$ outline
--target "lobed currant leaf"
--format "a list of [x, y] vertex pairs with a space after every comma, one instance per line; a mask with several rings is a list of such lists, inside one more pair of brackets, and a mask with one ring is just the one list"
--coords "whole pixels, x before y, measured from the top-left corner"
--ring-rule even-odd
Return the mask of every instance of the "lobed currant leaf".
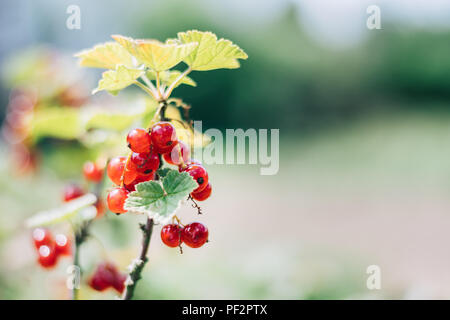
[[144, 71], [137, 69], [130, 69], [123, 65], [119, 65], [115, 70], [111, 70], [103, 72], [102, 77], [98, 84], [98, 87], [91, 92], [94, 94], [100, 91], [105, 90], [115, 95], [121, 90], [130, 85], [144, 73]]
[[184, 59], [184, 62], [188, 64], [192, 70], [203, 71], [218, 69], [223, 68], [231, 69], [240, 67], [238, 59], [247, 59], [248, 57], [246, 53], [241, 48], [234, 44], [229, 40], [223, 38], [218, 40], [216, 34], [209, 32], [203, 32], [196, 30], [190, 30], [190, 31], [178, 33], [178, 38], [181, 43], [190, 43], [195, 42], [199, 45], [193, 50], [191, 54]]
[[133, 58], [129, 52], [119, 44], [116, 42], [109, 42], [97, 45], [90, 49], [86, 49], [74, 55], [79, 58], [80, 58], [79, 62], [80, 66], [87, 67], [98, 68], [111, 69], [115, 69], [119, 65], [123, 65], [131, 68], [134, 66], [133, 62]]
[[169, 40], [164, 43], [157, 40], [149, 39], [133, 39], [129, 37], [125, 37], [120, 35], [114, 35], [111, 37], [123, 46], [123, 47], [141, 63], [157, 72], [164, 71], [170, 69], [182, 61], [196, 48], [198, 44], [193, 42], [185, 43], [183, 44], [176, 41]]
[[93, 193], [89, 193], [70, 201], [65, 203], [61, 206], [57, 208], [45, 211], [39, 212], [28, 219], [27, 219], [25, 223], [27, 227], [32, 228], [49, 225], [75, 218], [77, 218], [78, 213], [80, 213], [82, 219], [86, 219], [90, 217], [84, 209], [88, 208], [97, 202], [97, 198]]
[[188, 173], [170, 169], [163, 179], [161, 184], [155, 181], [147, 181], [136, 185], [136, 191], [130, 193], [125, 202], [124, 208], [129, 211], [148, 214], [152, 218], [158, 223], [165, 223], [172, 218], [180, 204], [180, 201], [187, 197], [198, 185]]

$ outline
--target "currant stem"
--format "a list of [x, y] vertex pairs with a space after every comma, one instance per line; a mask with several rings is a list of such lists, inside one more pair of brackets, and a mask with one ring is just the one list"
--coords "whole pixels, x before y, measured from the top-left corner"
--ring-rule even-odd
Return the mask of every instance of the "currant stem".
[[160, 99], [160, 97], [152, 90], [151, 89], [140, 82], [136, 80], [133, 83], [138, 86], [142, 89], [147, 93], [153, 97], [156, 101], [159, 101]]
[[147, 218], [147, 221], [145, 225], [141, 225], [141, 229], [143, 233], [142, 248], [138, 259], [133, 266], [133, 268], [130, 272], [128, 276], [127, 283], [125, 290], [122, 297], [123, 300], [131, 300], [133, 296], [135, 288], [139, 279], [141, 279], [141, 274], [147, 261], [148, 261], [147, 254], [152, 233], [154, 223], [152, 218]]
[[180, 74], [176, 80], [171, 84], [165, 92], [163, 97], [164, 99], [168, 99], [170, 96], [173, 90], [179, 83], [184, 77], [192, 71], [191, 67], [188, 67], [184, 72]]

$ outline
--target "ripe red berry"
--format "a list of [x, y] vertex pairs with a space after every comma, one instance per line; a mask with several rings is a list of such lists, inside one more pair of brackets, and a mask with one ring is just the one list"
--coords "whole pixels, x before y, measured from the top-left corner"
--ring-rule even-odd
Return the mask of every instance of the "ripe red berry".
[[57, 254], [54, 246], [52, 245], [43, 245], [38, 248], [38, 262], [42, 267], [46, 268], [50, 268], [56, 265], [57, 259]]
[[121, 180], [126, 160], [126, 157], [116, 157], [112, 159], [108, 162], [107, 169], [107, 174], [110, 179], [114, 184], [119, 185], [121, 184]]
[[115, 213], [119, 214], [124, 213], [128, 211], [124, 209], [124, 204], [127, 197], [128, 197], [129, 191], [124, 188], [115, 188], [109, 192], [107, 197], [107, 201], [109, 209], [114, 213]]
[[53, 245], [54, 241], [52, 236], [49, 230], [41, 228], [36, 228], [35, 230], [34, 228], [32, 235], [35, 247], [38, 249], [42, 246], [46, 245], [48, 246]]
[[181, 150], [182, 160], [183, 158], [183, 163], [186, 163], [188, 160], [190, 155], [190, 151], [188, 146], [183, 142], [179, 140], [178, 139], [178, 143], [169, 153], [165, 153], [163, 156], [165, 161], [170, 164], [175, 165], [179, 165], [181, 164], [180, 155], [179, 156]]
[[89, 283], [90, 287], [98, 291], [102, 291], [112, 286], [115, 282], [117, 273], [118, 273], [116, 267], [111, 263], [106, 262], [98, 265], [98, 266], [91, 278], [90, 277]]
[[192, 192], [191, 194], [192, 198], [199, 201], [203, 201], [209, 198], [211, 194], [212, 190], [211, 184], [209, 182], [204, 189], [198, 192]]
[[127, 277], [127, 275], [119, 273], [117, 273], [114, 280], [113, 284], [112, 284], [114, 289], [121, 293], [124, 291], [125, 287], [125, 281]]
[[208, 179], [208, 174], [205, 168], [201, 165], [194, 164], [187, 167], [184, 171], [191, 175], [196, 182], [198, 183], [198, 187], [192, 193], [196, 193], [201, 191], [205, 189], [208, 183], [209, 177]]
[[57, 234], [55, 237], [55, 246], [56, 254], [59, 255], [71, 255], [71, 243], [69, 239], [63, 234]]
[[182, 239], [184, 243], [190, 247], [195, 248], [201, 247], [203, 244], [207, 242], [208, 238], [208, 229], [203, 224], [196, 222], [195, 222], [185, 226], [182, 231]]
[[83, 195], [84, 193], [83, 189], [79, 186], [75, 184], [68, 184], [70, 185], [66, 185], [64, 189], [63, 200], [66, 202], [70, 201]]
[[98, 164], [91, 161], [89, 161], [84, 164], [83, 168], [83, 172], [85, 177], [88, 181], [91, 181], [97, 183], [101, 181], [103, 176], [103, 168]]
[[104, 200], [98, 198], [97, 203], [96, 201], [95, 206], [97, 210], [96, 218], [99, 218], [103, 216], [105, 212], [106, 207], [105, 206]]
[[152, 127], [151, 132], [151, 140], [154, 145], [159, 153], [166, 153], [171, 151], [173, 147], [178, 143], [177, 139], [175, 127], [169, 122], [161, 122], [163, 121], [157, 123]]
[[176, 224], [170, 224], [163, 226], [161, 230], [161, 239], [163, 243], [170, 247], [176, 247], [180, 245], [182, 243], [181, 236], [182, 229]]
[[146, 130], [139, 128], [130, 131], [127, 137], [127, 142], [130, 149], [134, 152], [141, 153], [145, 152], [149, 152], [150, 150], [151, 141], [149, 133]]
[[152, 174], [146, 175], [140, 175], [136, 177], [136, 179], [129, 184], [126, 184], [125, 187], [128, 191], [134, 191], [136, 190], [135, 186], [140, 183], [143, 182], [149, 181], [154, 179], [155, 175], [154, 171]]
[[131, 156], [130, 160], [134, 165], [136, 169], [137, 172], [141, 175], [149, 175], [153, 173], [159, 168], [160, 162], [159, 158], [157, 153], [153, 152], [145, 153], [137, 153], [133, 152]]
[[122, 174], [123, 176], [124, 184], [130, 183], [136, 178], [137, 174], [136, 170], [133, 164], [129, 160], [126, 167], [125, 174], [124, 172], [125, 164], [127, 161], [127, 157], [115, 157], [109, 161], [107, 168], [107, 173], [112, 182], [117, 185], [121, 185]]

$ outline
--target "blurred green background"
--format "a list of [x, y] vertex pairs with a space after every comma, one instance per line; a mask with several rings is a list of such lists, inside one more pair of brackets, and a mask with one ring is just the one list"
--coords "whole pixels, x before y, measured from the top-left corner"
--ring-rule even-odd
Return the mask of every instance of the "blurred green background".
[[[165, 39], [187, 29], [209, 30], [238, 44], [249, 56], [240, 69], [192, 73], [198, 87], [181, 87], [174, 92], [192, 106], [192, 118], [203, 120], [203, 128], [280, 128], [280, 170], [276, 176], [260, 176], [258, 166], [216, 165], [208, 167], [214, 184], [214, 196], [203, 205], [205, 214], [200, 218], [210, 229], [210, 242], [205, 248], [185, 251], [183, 255], [162, 245], [156, 228], [143, 281], [138, 285], [137, 298], [185, 299], [220, 298], [255, 299], [450, 298], [449, 202], [450, 154], [447, 148], [450, 131], [450, 3], [443, 1], [380, 1], [382, 30], [369, 30], [366, 25], [368, 1], [136, 1], [7, 1], [0, 3], [0, 57], [2, 61], [26, 48], [45, 44], [69, 55], [100, 42], [110, 41], [110, 35], [118, 33], [134, 37]], [[37, 268], [28, 230], [23, 227], [23, 221], [35, 212], [58, 205], [64, 183], [78, 179], [82, 161], [92, 155], [75, 144], [58, 148], [58, 142], [43, 139], [39, 144], [42, 160], [35, 174], [17, 177], [11, 169], [8, 147], [1, 143], [0, 178], [0, 299], [67, 299], [64, 262], [51, 272]], [[140, 236], [136, 226], [141, 217], [108, 215], [96, 223], [93, 232], [107, 250], [109, 255], [123, 270], [137, 253]], [[101, 246], [94, 240], [87, 243], [81, 260], [88, 272], [100, 259]], [[382, 274], [382, 289], [370, 291], [366, 287], [366, 267], [379, 264]], [[81, 8], [81, 30], [66, 29], [66, 7], [74, 3]], [[0, 98], [0, 118], [5, 119], [10, 88], [3, 83]], [[100, 73], [88, 70], [81, 81], [90, 91]], [[187, 221], [197, 219], [194, 209], [186, 206], [179, 215]], [[83, 294], [86, 298], [111, 298], [114, 293], [98, 294], [86, 288]], [[117, 99], [126, 99], [128, 93], [121, 93]]]

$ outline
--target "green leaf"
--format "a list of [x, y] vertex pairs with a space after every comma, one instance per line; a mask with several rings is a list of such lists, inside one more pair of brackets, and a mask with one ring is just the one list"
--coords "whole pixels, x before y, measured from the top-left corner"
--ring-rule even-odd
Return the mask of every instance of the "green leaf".
[[129, 211], [147, 214], [159, 223], [167, 223], [172, 218], [180, 204], [180, 201], [187, 197], [198, 185], [188, 173], [175, 170], [170, 170], [162, 180], [162, 184], [155, 181], [144, 182], [136, 185], [136, 191], [130, 193], [125, 203], [125, 209]]
[[[88, 219], [92, 218], [90, 207], [98, 200], [94, 194], [89, 193], [64, 204], [62, 206], [51, 210], [43, 211], [39, 212], [27, 220], [26, 219], [25, 225], [30, 228], [49, 225], [57, 223], [75, 218]], [[79, 213], [80, 217], [76, 217]]]
[[203, 32], [195, 30], [184, 32], [178, 32], [178, 38], [181, 43], [188, 43], [195, 42], [199, 44], [184, 61], [189, 65], [192, 70], [204, 71], [222, 68], [232, 69], [241, 67], [237, 59], [247, 59], [248, 57], [246, 53], [240, 48], [229, 40], [223, 39], [224, 38], [218, 40], [216, 35], [210, 32]]
[[50, 107], [40, 110], [36, 110], [31, 121], [31, 130], [30, 135], [34, 141], [38, 141], [40, 138], [49, 137], [63, 139], [74, 139], [79, 137], [84, 131], [83, 126], [82, 128], [79, 111], [75, 109], [65, 108]]
[[[168, 87], [180, 76], [181, 72], [176, 70], [172, 70], [174, 71], [166, 71], [160, 72], [159, 76], [160, 78], [161, 83], [166, 85]], [[197, 83], [191, 78], [187, 76], [184, 76], [181, 80], [175, 87], [175, 88], [179, 86], [180, 84], [184, 84], [196, 87]], [[151, 80], [156, 80], [156, 72], [155, 72], [151, 70], [147, 72], [147, 77]]]
[[119, 65], [124, 65], [131, 68], [133, 67], [133, 59], [129, 52], [126, 50], [119, 44], [115, 42], [108, 42], [106, 43], [97, 45], [91, 49], [88, 49], [75, 54], [76, 57], [80, 58], [80, 66], [96, 68], [115, 69]]
[[105, 90], [115, 95], [121, 90], [130, 85], [138, 78], [142, 75], [144, 71], [136, 69], [130, 69], [123, 65], [119, 65], [115, 70], [111, 70], [103, 72], [102, 78], [99, 82], [98, 87], [91, 92], [94, 94], [99, 91]]
[[191, 54], [198, 44], [194, 42], [182, 44], [176, 41], [169, 40], [165, 43], [162, 43], [156, 40], [150, 39], [134, 39], [118, 35], [114, 35], [111, 37], [119, 43], [132, 55], [141, 63], [157, 72], [164, 71], [170, 69], [179, 63], [190, 54]]
[[85, 125], [86, 129], [103, 129], [119, 131], [127, 129], [139, 116], [139, 114], [136, 114], [114, 113], [104, 111], [95, 114], [89, 119]]
[[168, 168], [161, 168], [157, 170], [157, 173], [160, 178], [162, 178], [166, 177], [166, 176], [170, 171], [172, 169]]

